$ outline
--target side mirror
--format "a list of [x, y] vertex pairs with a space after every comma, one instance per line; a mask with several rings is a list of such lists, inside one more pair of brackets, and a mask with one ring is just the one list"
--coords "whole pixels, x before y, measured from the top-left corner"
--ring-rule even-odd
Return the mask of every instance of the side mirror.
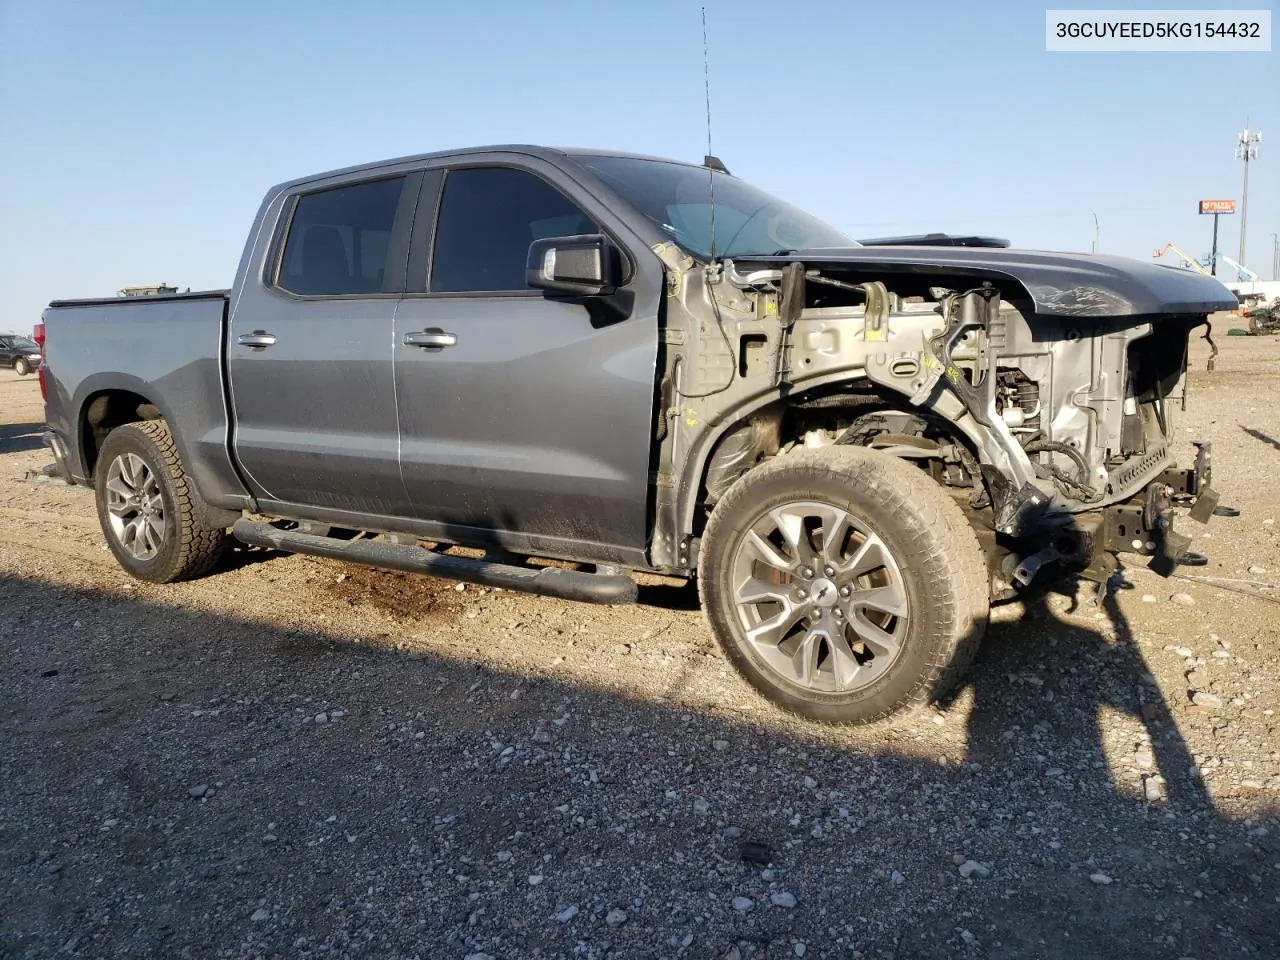
[[526, 280], [529, 287], [568, 296], [585, 297], [605, 297], [613, 295], [622, 281], [622, 260], [620, 251], [601, 234], [589, 234], [536, 240], [530, 245], [526, 268]]

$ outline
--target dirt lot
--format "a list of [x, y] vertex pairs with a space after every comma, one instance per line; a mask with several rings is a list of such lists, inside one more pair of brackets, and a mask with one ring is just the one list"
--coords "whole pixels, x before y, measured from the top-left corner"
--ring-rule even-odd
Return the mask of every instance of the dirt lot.
[[1216, 373], [1205, 374], [1205, 345], [1195, 341], [1190, 409], [1178, 422], [1179, 440], [1214, 439], [1216, 487], [1243, 515], [1193, 530], [1211, 565], [1186, 572], [1232, 581], [1162, 580], [1135, 566], [1101, 610], [1056, 591], [1000, 611], [969, 683], [954, 701], [890, 729], [822, 729], [779, 714], [752, 694], [714, 649], [689, 592], [653, 580], [635, 608], [594, 608], [260, 552], [238, 552], [214, 578], [163, 588], [128, 581], [104, 548], [89, 493], [22, 479], [45, 462], [37, 382], [0, 374], [0, 957], [316, 957], [1021, 957], [1086, 958], [1280, 956], [1280, 605], [1280, 497], [1280, 342], [1222, 336]]

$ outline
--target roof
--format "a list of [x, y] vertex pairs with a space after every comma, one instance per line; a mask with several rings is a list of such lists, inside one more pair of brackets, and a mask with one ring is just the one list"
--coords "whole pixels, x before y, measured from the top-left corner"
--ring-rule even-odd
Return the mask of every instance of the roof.
[[678, 163], [695, 167], [699, 164], [662, 157], [613, 150], [577, 147], [553, 147], [529, 144], [501, 144], [446, 150], [403, 156], [316, 173], [278, 184], [272, 192], [332, 177], [365, 172], [372, 172], [393, 166], [437, 159], [494, 153], [512, 153], [535, 157], [554, 163], [561, 161], [567, 157], [596, 156]]

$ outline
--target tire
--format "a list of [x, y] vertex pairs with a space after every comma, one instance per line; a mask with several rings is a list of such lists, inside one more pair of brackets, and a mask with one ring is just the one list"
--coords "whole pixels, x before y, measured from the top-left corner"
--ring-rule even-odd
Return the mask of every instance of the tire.
[[15, 373], [19, 376], [27, 376], [31, 371], [31, 367], [29, 361], [24, 357], [20, 357], [15, 360], [13, 366]]
[[167, 583], [197, 578], [211, 571], [221, 556], [227, 540], [227, 530], [203, 526], [198, 519], [190, 480], [185, 474], [169, 428], [162, 420], [129, 423], [113, 430], [102, 445], [94, 475], [98, 517], [108, 545], [122, 567], [135, 578], [154, 583]]
[[841, 446], [787, 454], [745, 474], [715, 507], [701, 541], [698, 576], [704, 612], [721, 647], [736, 669], [763, 695], [786, 710], [826, 723], [865, 724], [917, 708], [953, 690], [971, 664], [986, 627], [990, 597], [984, 554], [971, 527], [950, 494], [919, 469], [889, 455], [862, 448]]

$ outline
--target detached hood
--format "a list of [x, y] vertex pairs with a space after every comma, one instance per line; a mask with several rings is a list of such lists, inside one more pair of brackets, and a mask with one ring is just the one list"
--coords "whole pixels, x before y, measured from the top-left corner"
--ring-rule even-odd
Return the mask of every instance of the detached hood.
[[1039, 315], [1066, 317], [1107, 317], [1167, 314], [1202, 314], [1238, 309], [1238, 299], [1218, 280], [1191, 271], [1122, 257], [974, 247], [916, 246], [870, 246], [866, 247], [815, 249], [774, 256], [741, 258], [743, 262], [779, 264], [798, 260], [812, 267], [870, 268], [883, 273], [895, 272], [963, 275], [969, 278], [1012, 279], [1026, 289]]

